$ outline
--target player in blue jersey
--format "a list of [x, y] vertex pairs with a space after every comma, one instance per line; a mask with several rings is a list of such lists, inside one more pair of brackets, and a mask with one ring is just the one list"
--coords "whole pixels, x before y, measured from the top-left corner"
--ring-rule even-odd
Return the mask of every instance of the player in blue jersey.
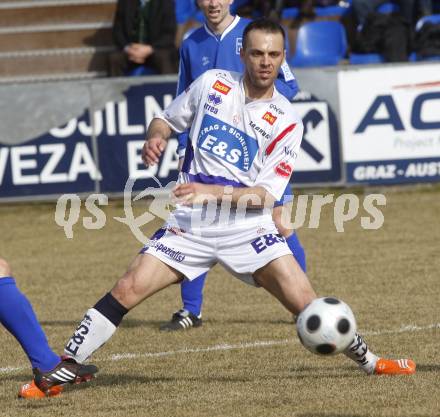
[[31, 305], [26, 297], [17, 287], [9, 265], [4, 259], [0, 257], [0, 322], [17, 340], [21, 345], [33, 367], [34, 378], [32, 382], [23, 385], [18, 394], [20, 398], [41, 398], [60, 394], [63, 388], [62, 384], [84, 382], [91, 379], [98, 369], [92, 365], [80, 365], [74, 360], [58, 356], [49, 346], [47, 339], [38, 321]]
[[[206, 23], [195, 31], [183, 41], [180, 52], [179, 81], [178, 79], [177, 95], [181, 94], [193, 81], [207, 70], [215, 68], [239, 72], [243, 72], [243, 65], [240, 59], [240, 51], [242, 44], [242, 35], [246, 26], [250, 23], [249, 19], [241, 18], [230, 13], [230, 6], [234, 0], [198, 0], [198, 4], [206, 19]], [[183, 303], [183, 308], [174, 313], [170, 321], [162, 325], [160, 329], [164, 331], [172, 331], [198, 327], [202, 324], [201, 312], [203, 297], [203, 290], [206, 274], [193, 281], [184, 281], [181, 285], [181, 295]], [[280, 233], [285, 237], [292, 253], [304, 271], [306, 270], [305, 252], [293, 230], [284, 226], [281, 220], [284, 206], [287, 213], [291, 213], [292, 196], [289, 184], [282, 198], [275, 206], [273, 213], [273, 217]], [[286, 61], [284, 60], [275, 84], [278, 91], [290, 101], [292, 100], [298, 91], [298, 85]], [[179, 159], [184, 157], [188, 137], [188, 132], [178, 135], [179, 144], [178, 149]], [[276, 114], [276, 108], [272, 112]]]

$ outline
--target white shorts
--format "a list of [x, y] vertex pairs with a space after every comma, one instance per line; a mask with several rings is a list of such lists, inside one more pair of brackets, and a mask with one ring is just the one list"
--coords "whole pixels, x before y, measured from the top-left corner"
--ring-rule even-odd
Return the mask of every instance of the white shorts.
[[156, 257], [166, 264], [182, 273], [187, 279], [192, 280], [211, 269], [218, 262], [234, 276], [251, 285], [256, 285], [252, 277], [253, 273], [273, 260], [285, 255], [292, 254], [283, 236], [279, 233], [272, 221], [266, 224], [256, 225], [241, 225], [204, 232], [203, 236], [174, 227], [168, 226], [158, 230], [153, 237], [155, 244], [145, 246], [140, 253], [147, 253]]

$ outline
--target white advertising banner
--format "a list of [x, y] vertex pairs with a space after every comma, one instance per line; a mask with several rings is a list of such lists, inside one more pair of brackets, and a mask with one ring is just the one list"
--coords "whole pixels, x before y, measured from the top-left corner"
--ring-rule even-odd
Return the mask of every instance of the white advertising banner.
[[[308, 152], [306, 147], [304, 151], [304, 145], [295, 163], [295, 169], [299, 171], [322, 171], [332, 169], [331, 152], [331, 148], [329, 115], [328, 104], [324, 102], [308, 102], [306, 103], [294, 103], [294, 106], [303, 120], [305, 133], [304, 140], [308, 141], [314, 151]], [[310, 115], [315, 116], [310, 119]]]
[[417, 64], [397, 66], [388, 66], [342, 71], [338, 75], [340, 110], [341, 135], [343, 154], [347, 169], [347, 181], [352, 182], [385, 183], [436, 181], [440, 179], [440, 63], [422, 65]]
[[293, 103], [294, 108], [299, 114], [302, 119], [304, 126], [303, 138], [298, 158], [295, 163], [293, 178], [293, 183], [323, 183], [335, 181], [339, 181], [341, 177], [340, 163], [339, 158], [339, 140], [336, 119], [330, 108], [328, 103], [324, 101], [311, 100], [309, 101], [297, 101]]

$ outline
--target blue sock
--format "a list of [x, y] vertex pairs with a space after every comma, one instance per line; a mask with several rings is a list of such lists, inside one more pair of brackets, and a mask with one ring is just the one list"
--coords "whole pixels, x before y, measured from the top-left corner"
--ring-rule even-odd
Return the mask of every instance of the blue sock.
[[203, 300], [203, 289], [207, 273], [204, 273], [192, 281], [186, 280], [182, 282], [181, 287], [181, 295], [183, 303], [183, 308], [187, 310], [196, 316], [199, 317], [201, 313], [202, 304]]
[[38, 321], [31, 305], [27, 298], [20, 291], [17, 287], [15, 281], [11, 276], [4, 278], [0, 278], [0, 321], [13, 336], [18, 340], [28, 357], [31, 363], [33, 368], [39, 368], [43, 373], [52, 369], [60, 362], [60, 357], [54, 353], [48, 344], [47, 338]]
[[285, 239], [293, 255], [303, 271], [306, 272], [306, 257], [304, 249], [301, 244], [296, 234], [297, 233], [292, 233], [292, 235]]

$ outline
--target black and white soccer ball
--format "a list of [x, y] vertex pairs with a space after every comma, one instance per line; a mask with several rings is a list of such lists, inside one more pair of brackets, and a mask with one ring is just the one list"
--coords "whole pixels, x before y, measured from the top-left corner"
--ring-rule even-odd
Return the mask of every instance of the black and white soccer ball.
[[301, 342], [307, 349], [313, 353], [321, 355], [330, 355], [339, 353], [345, 350], [354, 339], [356, 331], [356, 323], [353, 312], [347, 304], [340, 300], [333, 297], [325, 297], [316, 299], [309, 304], [299, 315], [296, 323], [298, 336]]

